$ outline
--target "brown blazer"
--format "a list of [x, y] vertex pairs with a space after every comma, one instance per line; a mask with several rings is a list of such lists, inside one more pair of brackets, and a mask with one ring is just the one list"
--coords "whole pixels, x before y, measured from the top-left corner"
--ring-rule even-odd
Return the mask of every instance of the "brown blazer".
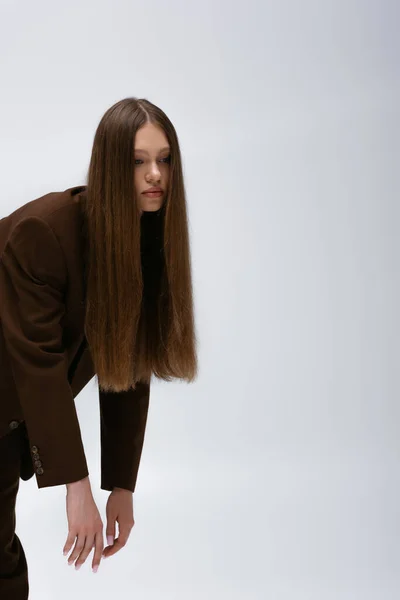
[[[89, 475], [74, 398], [96, 374], [84, 333], [85, 301], [85, 276], [84, 272], [85, 240], [82, 230], [83, 221], [80, 203], [85, 194], [85, 185], [51, 193], [31, 201], [0, 220], [0, 438], [24, 422], [27, 433], [20, 478], [27, 480], [35, 474], [38, 488], [61, 485], [82, 479]], [[103, 393], [98, 387], [100, 418], [101, 463], [101, 489], [112, 491], [114, 486], [134, 491], [142, 452], [149, 404], [150, 383], [140, 382], [134, 391], [118, 393]]]

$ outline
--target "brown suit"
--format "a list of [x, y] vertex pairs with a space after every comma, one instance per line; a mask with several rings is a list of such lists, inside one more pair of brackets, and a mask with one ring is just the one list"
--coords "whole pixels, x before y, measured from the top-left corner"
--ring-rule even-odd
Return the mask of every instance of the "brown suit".
[[[39, 488], [69, 483], [85, 478], [88, 471], [74, 399], [95, 374], [84, 332], [85, 294], [83, 221], [80, 202], [85, 194], [85, 185], [49, 194], [29, 202], [0, 221], [0, 440], [18, 427], [25, 427], [27, 433], [21, 468], [21, 478], [27, 480], [35, 474]], [[139, 383], [135, 391], [112, 393], [99, 392], [101, 455], [101, 489], [112, 491], [114, 486], [134, 491], [138, 472], [145, 432], [149, 402], [150, 383]]]

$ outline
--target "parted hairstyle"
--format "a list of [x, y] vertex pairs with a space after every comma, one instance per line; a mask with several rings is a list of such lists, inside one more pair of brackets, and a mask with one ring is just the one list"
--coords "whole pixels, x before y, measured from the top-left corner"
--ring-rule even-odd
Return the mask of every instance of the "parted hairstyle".
[[[192, 382], [197, 377], [196, 337], [194, 317], [187, 207], [179, 143], [173, 124], [162, 110], [147, 100], [130, 97], [117, 102], [106, 111], [96, 130], [86, 181], [86, 191], [83, 212], [87, 240], [85, 332], [101, 390], [118, 392], [135, 388], [138, 381], [149, 382], [152, 374], [166, 382], [176, 378]], [[162, 264], [154, 310], [147, 310], [141, 260], [141, 216], [139, 200], [136, 196], [134, 178], [134, 143], [137, 129], [149, 122], [162, 128], [170, 145], [169, 185], [160, 214], [162, 221]]]

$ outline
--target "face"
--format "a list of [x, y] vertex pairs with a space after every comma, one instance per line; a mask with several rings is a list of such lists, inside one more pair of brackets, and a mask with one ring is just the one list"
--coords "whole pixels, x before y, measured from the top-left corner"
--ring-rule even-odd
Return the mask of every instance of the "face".
[[[140, 203], [141, 210], [150, 212], [158, 210], [163, 204], [165, 199], [169, 181], [170, 158], [170, 151], [168, 141], [163, 130], [159, 127], [150, 123], [147, 123], [136, 132], [135, 141], [134, 156], [135, 190]], [[161, 195], [152, 195], [143, 193], [151, 187], [159, 187], [163, 190]]]

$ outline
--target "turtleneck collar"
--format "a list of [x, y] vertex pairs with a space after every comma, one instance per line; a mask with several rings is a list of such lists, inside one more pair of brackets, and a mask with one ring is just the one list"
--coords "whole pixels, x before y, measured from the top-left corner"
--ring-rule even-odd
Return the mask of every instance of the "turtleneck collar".
[[146, 252], [150, 250], [157, 252], [161, 247], [163, 235], [163, 225], [164, 219], [162, 218], [163, 208], [162, 206], [158, 211], [143, 211], [141, 215], [141, 248], [142, 252]]
[[158, 217], [162, 214], [163, 206], [161, 206], [158, 210], [154, 211], [142, 211], [141, 216], [142, 219], [149, 219]]

